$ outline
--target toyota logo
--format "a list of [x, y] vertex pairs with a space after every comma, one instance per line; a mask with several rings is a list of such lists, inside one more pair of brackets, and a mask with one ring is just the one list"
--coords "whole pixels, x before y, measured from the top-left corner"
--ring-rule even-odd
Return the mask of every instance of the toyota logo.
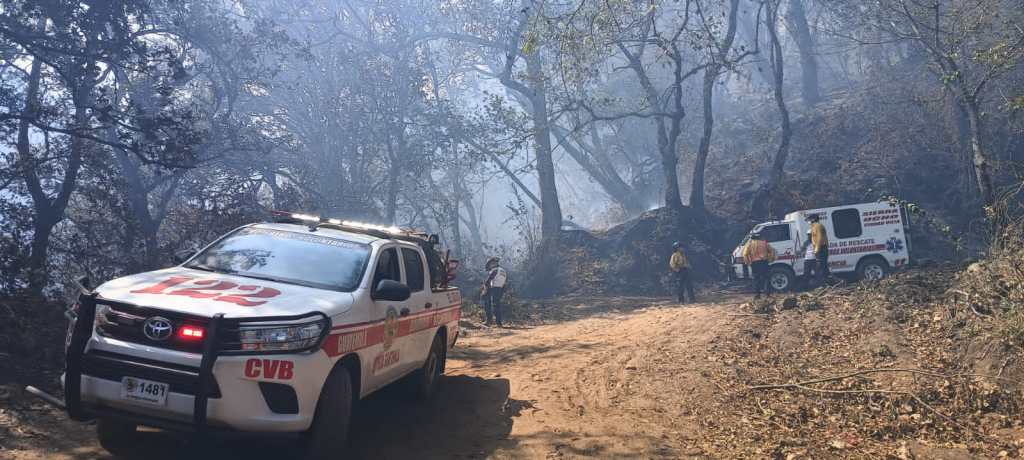
[[173, 327], [171, 321], [163, 317], [157, 317], [148, 317], [143, 326], [143, 332], [145, 336], [154, 341], [161, 341], [166, 340], [171, 336]]

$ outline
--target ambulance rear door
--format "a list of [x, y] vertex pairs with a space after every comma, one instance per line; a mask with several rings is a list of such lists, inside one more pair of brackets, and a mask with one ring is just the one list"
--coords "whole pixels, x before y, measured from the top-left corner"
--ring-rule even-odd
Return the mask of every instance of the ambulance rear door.
[[910, 213], [905, 205], [899, 205], [902, 224], [903, 236], [905, 241], [906, 247], [907, 265], [910, 265], [913, 261], [911, 234], [911, 220]]

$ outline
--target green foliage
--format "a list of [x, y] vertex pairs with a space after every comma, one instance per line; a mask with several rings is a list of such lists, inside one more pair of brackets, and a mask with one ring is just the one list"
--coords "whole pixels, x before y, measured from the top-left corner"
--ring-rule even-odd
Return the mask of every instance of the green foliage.
[[964, 235], [954, 231], [951, 225], [929, 215], [921, 205], [893, 196], [885, 196], [879, 201], [884, 201], [894, 205], [899, 206], [906, 210], [914, 223], [912, 228], [916, 228], [920, 234], [922, 227], [932, 232], [951, 245], [958, 254], [964, 247]]

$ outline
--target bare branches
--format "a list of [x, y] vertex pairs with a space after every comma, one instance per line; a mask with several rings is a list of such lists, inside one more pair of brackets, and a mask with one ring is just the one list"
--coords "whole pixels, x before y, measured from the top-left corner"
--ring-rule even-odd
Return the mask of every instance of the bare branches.
[[811, 385], [838, 381], [860, 376], [879, 373], [907, 373], [937, 378], [949, 379], [967, 377], [980, 377], [1013, 382], [1013, 380], [1007, 379], [1001, 377], [978, 374], [961, 374], [949, 375], [927, 370], [908, 368], [877, 368], [850, 372], [845, 374], [831, 377], [819, 378], [805, 381], [779, 384], [757, 385], [747, 387], [747, 391], [759, 391], [788, 389], [805, 391], [817, 393], [838, 395], [847, 394], [879, 394], [905, 396], [911, 398], [921, 406], [951, 424], [961, 429], [972, 433], [980, 437], [989, 438], [986, 434], [978, 432], [962, 424], [928, 404], [915, 393], [908, 390], [891, 390], [872, 388], [865, 389], [837, 390], [813, 387]]
[[514, 184], [518, 186], [521, 191], [527, 195], [530, 199], [538, 208], [542, 208], [541, 200], [520, 180], [516, 174], [489, 149], [480, 144], [473, 139], [465, 137], [461, 139], [479, 152], [485, 154]]
[[0, 114], [0, 120], [20, 120], [35, 128], [45, 132], [62, 134], [130, 152], [136, 155], [143, 163], [156, 165], [171, 169], [178, 168], [191, 168], [195, 166], [194, 162], [183, 163], [163, 160], [145, 155], [145, 150], [137, 144], [128, 144], [103, 137], [92, 133], [107, 128], [103, 126], [89, 127], [62, 127], [50, 125], [45, 123], [35, 116], [7, 113], [9, 114]]

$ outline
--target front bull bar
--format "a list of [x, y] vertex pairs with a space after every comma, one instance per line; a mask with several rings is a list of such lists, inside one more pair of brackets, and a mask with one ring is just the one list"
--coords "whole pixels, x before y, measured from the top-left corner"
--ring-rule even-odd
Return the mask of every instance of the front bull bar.
[[[100, 408], [87, 408], [83, 406], [81, 395], [82, 358], [87, 344], [92, 335], [97, 303], [97, 294], [82, 287], [82, 292], [79, 296], [77, 313], [70, 317], [73, 321], [72, 329], [66, 348], [64, 394], [63, 405], [60, 399], [31, 386], [26, 388], [27, 392], [54, 406], [65, 410], [72, 420], [82, 422], [106, 415], [119, 418], [126, 418], [123, 413], [116, 411], [106, 411]], [[224, 319], [224, 313], [216, 313], [207, 325], [207, 337], [205, 341], [198, 376], [198, 383], [194, 401], [192, 425], [173, 423], [173, 428], [179, 430], [186, 429], [200, 434], [207, 433], [208, 400], [213, 384], [213, 368], [221, 348], [220, 330]]]

